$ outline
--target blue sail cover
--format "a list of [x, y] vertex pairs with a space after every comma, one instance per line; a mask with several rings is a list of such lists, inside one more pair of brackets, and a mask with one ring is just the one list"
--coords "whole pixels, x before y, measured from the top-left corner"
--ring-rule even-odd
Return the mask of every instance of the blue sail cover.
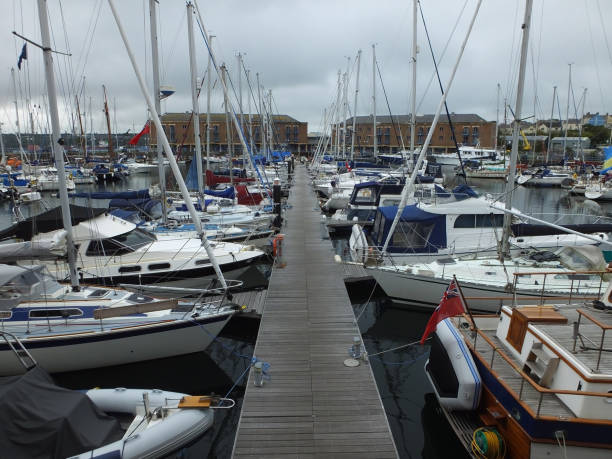
[[469, 197], [478, 197], [478, 194], [471, 188], [467, 185], [466, 184], [462, 184], [457, 186], [452, 190], [453, 194], [457, 200], [461, 200], [465, 199]]
[[74, 197], [94, 199], [150, 199], [149, 190], [147, 189], [138, 190], [117, 192], [91, 192], [87, 193], [83, 192], [79, 193], [69, 193], [69, 197]]
[[189, 168], [185, 182], [188, 189], [192, 191], [197, 191], [198, 189], [197, 164], [196, 166], [196, 160], [192, 160]]
[[[435, 253], [441, 248], [446, 248], [447, 243], [446, 232], [446, 219], [445, 215], [429, 213], [421, 209], [416, 205], [405, 206], [388, 248], [389, 253]], [[377, 246], [383, 246], [398, 210], [397, 206], [378, 207], [378, 209], [372, 234], [372, 239]]]
[[229, 187], [225, 189], [220, 191], [209, 190], [209, 189], [204, 190], [204, 194], [212, 196], [230, 199], [234, 199], [235, 197], [235, 188], [233, 187]]

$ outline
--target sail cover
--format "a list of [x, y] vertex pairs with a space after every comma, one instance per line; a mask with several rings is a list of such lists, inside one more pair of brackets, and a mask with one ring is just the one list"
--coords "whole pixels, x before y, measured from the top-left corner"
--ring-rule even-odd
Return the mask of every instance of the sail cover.
[[[61, 207], [57, 207], [41, 214], [26, 219], [4, 230], [0, 231], [0, 240], [12, 238], [17, 238], [26, 241], [31, 240], [34, 235], [53, 231], [64, 228]], [[83, 221], [91, 219], [108, 211], [107, 209], [102, 209], [78, 206], [70, 204], [70, 210], [73, 227]]]

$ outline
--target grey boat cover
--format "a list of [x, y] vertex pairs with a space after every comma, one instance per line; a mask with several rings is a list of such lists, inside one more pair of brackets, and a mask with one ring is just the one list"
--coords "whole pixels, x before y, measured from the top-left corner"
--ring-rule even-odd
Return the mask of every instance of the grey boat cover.
[[41, 368], [36, 366], [23, 375], [0, 378], [0, 456], [8, 458], [63, 458], [85, 452], [121, 438], [121, 433], [117, 420], [101, 412], [84, 393], [63, 388], [56, 386], [50, 376]]

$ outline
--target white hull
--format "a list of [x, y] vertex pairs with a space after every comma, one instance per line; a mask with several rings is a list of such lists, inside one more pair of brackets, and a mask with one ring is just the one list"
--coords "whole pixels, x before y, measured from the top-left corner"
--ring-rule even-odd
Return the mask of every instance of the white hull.
[[[107, 325], [104, 331], [73, 333], [69, 331], [51, 338], [38, 336], [35, 327], [41, 327], [41, 333], [46, 332], [46, 324], [39, 324], [31, 327], [33, 331], [29, 336], [21, 340], [40, 366], [50, 373], [70, 371], [124, 364], [197, 352], [206, 349], [232, 316], [230, 312], [226, 316], [215, 322], [198, 324], [189, 319], [184, 320], [185, 327], [164, 330], [163, 324], [130, 326], [118, 320], [116, 326]], [[12, 350], [1, 348], [0, 353], [0, 375], [4, 376], [23, 373], [24, 369]]]
[[[452, 277], [451, 273], [444, 277], [433, 277], [430, 273], [423, 275], [372, 268], [367, 270], [374, 278], [388, 296], [395, 300], [416, 304], [433, 309], [437, 307]], [[509, 298], [503, 304], [509, 304], [512, 300], [512, 294], [502, 286], [497, 286], [481, 284], [466, 281], [458, 277], [465, 298], [474, 297], [492, 298], [470, 302], [471, 308], [481, 311], [498, 312], [503, 301], [495, 298], [502, 297]], [[534, 300], [522, 299], [523, 298], [540, 296], [540, 289], [535, 285], [533, 289], [518, 289], [517, 294], [517, 304], [533, 304]], [[551, 293], [547, 292], [544, 297], [569, 296], [569, 283], [568, 290]], [[590, 292], [589, 296], [597, 296], [596, 292]], [[580, 295], [574, 295], [577, 299]]]

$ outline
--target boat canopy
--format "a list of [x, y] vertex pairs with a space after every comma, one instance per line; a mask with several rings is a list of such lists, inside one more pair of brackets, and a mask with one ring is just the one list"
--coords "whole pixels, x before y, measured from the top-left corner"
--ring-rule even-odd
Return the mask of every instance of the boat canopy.
[[23, 301], [39, 299], [43, 293], [51, 294], [61, 288], [61, 285], [49, 275], [46, 269], [43, 265], [23, 266], [0, 264], [0, 310], [6, 311], [16, 306]]
[[[0, 231], [0, 240], [12, 238], [16, 238], [28, 241], [34, 236], [40, 233], [46, 233], [64, 228], [61, 208], [57, 207], [41, 214], [26, 219], [17, 223], [6, 229]], [[70, 204], [70, 212], [73, 226], [103, 214], [109, 210], [105, 209], [86, 207]]]
[[[416, 204], [405, 207], [389, 244], [388, 251], [392, 253], [435, 253], [441, 248], [445, 248], [447, 244], [446, 229], [446, 216], [432, 213], [422, 210]], [[372, 239], [376, 246], [380, 246], [384, 244], [393, 221], [398, 210], [397, 206], [378, 207], [372, 234]]]

